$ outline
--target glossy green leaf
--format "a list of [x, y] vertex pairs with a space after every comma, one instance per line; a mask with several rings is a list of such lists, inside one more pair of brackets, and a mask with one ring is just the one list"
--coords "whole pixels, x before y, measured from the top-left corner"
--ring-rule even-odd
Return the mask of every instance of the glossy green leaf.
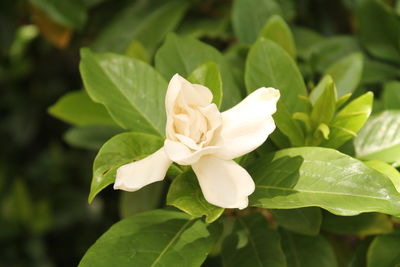
[[368, 250], [367, 257], [367, 267], [396, 267], [400, 265], [400, 255], [399, 251], [400, 245], [400, 234], [392, 234], [390, 235], [385, 235], [377, 236], [372, 242]]
[[165, 106], [164, 102], [167, 85], [166, 81], [150, 66], [141, 61], [127, 57], [109, 53], [100, 54], [96, 54], [87, 49], [83, 49], [81, 53], [82, 58], [80, 65], [80, 69], [85, 88], [92, 99], [96, 102], [103, 104], [116, 122], [124, 128], [164, 136], [165, 126]]
[[95, 125], [93, 126], [83, 126], [73, 127], [68, 130], [64, 135], [64, 139], [69, 145], [77, 147], [82, 148], [88, 149], [96, 151], [108, 140], [112, 137], [122, 132], [123, 130], [117, 127], [103, 126]]
[[120, 12], [99, 34], [92, 46], [95, 51], [102, 52], [108, 52], [125, 53], [132, 41], [136, 40], [142, 44], [151, 55], [158, 46], [164, 39], [168, 33], [174, 30], [184, 15], [188, 7], [188, 2], [178, 0], [176, 1], [168, 1], [161, 5], [155, 5], [151, 2], [145, 3], [146, 2], [135, 1]]
[[302, 76], [293, 60], [280, 46], [269, 40], [261, 39], [252, 46], [249, 53], [246, 64], [245, 77], [246, 88], [249, 93], [261, 87], [273, 87], [279, 89], [281, 94], [280, 100], [285, 104], [288, 110], [292, 113], [296, 111], [302, 111], [306, 110], [306, 104], [297, 98], [299, 95], [306, 96], [307, 94], [306, 88]]
[[305, 207], [307, 208], [291, 209], [286, 210], [284, 209], [273, 209], [269, 210], [273, 216], [277, 224], [282, 227], [293, 232], [306, 235], [316, 235], [319, 233], [322, 220], [322, 215], [320, 209], [315, 207]]
[[359, 28], [360, 39], [363, 44], [372, 55], [385, 60], [400, 63], [400, 58], [399, 42], [400, 34], [400, 22], [397, 15], [391, 8], [385, 5], [382, 1], [372, 0], [362, 0], [358, 2], [357, 14], [360, 30]]
[[344, 144], [347, 141], [356, 136], [359, 130], [363, 127], [369, 116], [372, 110], [373, 96], [372, 92], [368, 92], [355, 99], [347, 105], [341, 110], [338, 113], [329, 125], [330, 129], [330, 135], [328, 140], [324, 141], [321, 145], [326, 147], [337, 148]]
[[322, 229], [326, 231], [338, 234], [357, 235], [373, 235], [380, 234], [389, 233], [393, 230], [393, 226], [391, 220], [387, 215], [378, 213], [366, 213], [355, 216], [336, 216], [329, 213], [325, 213], [323, 219]]
[[379, 160], [391, 163], [400, 160], [400, 131], [398, 130], [400, 126], [400, 111], [396, 111], [386, 111], [371, 117], [360, 132], [354, 142], [356, 154], [358, 158], [368, 160]]
[[93, 175], [89, 198], [90, 203], [98, 193], [103, 189], [114, 182], [117, 169], [121, 166], [126, 164], [143, 158], [153, 153], [163, 146], [163, 140], [157, 136], [141, 133], [127, 132], [129, 133], [123, 133], [115, 136], [105, 143], [98, 153], [93, 164]]
[[250, 1], [244, 0], [236, 0], [234, 2], [232, 14], [232, 21], [233, 27], [235, 34], [240, 41], [247, 44], [250, 44], [254, 42], [265, 24], [270, 17], [274, 15], [281, 15], [281, 10], [279, 4], [274, 0], [254, 0]]
[[398, 192], [400, 192], [400, 172], [394, 167], [385, 162], [377, 160], [371, 160], [364, 163], [366, 164], [366, 165], [386, 175], [392, 182]]
[[332, 248], [328, 242], [321, 236], [317, 236], [313, 237], [295, 234], [288, 231], [281, 231], [282, 245], [286, 258], [287, 266], [294, 267], [337, 267], [338, 265]]
[[315, 129], [320, 123], [329, 124], [333, 117], [335, 113], [336, 109], [336, 97], [337, 99], [335, 84], [332, 82], [328, 82], [325, 88], [322, 93], [318, 98], [313, 106], [311, 114], [311, 119]]
[[272, 163], [270, 158], [266, 157], [254, 161], [247, 169], [255, 181], [256, 190], [250, 197], [250, 205], [270, 209], [287, 209], [314, 206], [323, 208], [335, 214], [348, 216], [366, 212], [380, 212], [395, 215], [400, 214], [400, 194], [395, 188], [389, 178], [377, 171], [368, 167], [358, 160], [332, 149], [313, 147], [304, 147], [280, 150], [273, 157]]
[[382, 95], [383, 105], [385, 109], [400, 109], [400, 82], [396, 81], [385, 83]]
[[[302, 129], [298, 122], [292, 118], [292, 116], [282, 101], [278, 101], [277, 106], [277, 108], [278, 112], [277, 112], [273, 115], [274, 121], [278, 129], [289, 139], [291, 144], [294, 146], [300, 146], [304, 144], [304, 134]], [[274, 141], [275, 143], [275, 139], [273, 139]]]
[[204, 197], [200, 187], [198, 183], [196, 175], [191, 171], [179, 175], [175, 178], [170, 186], [167, 197], [167, 204], [174, 206], [178, 208], [195, 217], [206, 216], [206, 222], [210, 223], [214, 221], [220, 217], [224, 210], [223, 208], [217, 207], [207, 202]]
[[130, 266], [139, 266], [143, 267], [158, 266], [200, 266], [206, 258], [213, 246], [219, 236], [219, 228], [215, 225], [208, 226], [200, 220], [192, 220], [190, 216], [180, 212], [163, 210], [154, 210], [135, 215], [127, 218], [115, 224], [97, 240], [97, 241], [86, 253], [78, 267], [96, 266], [100, 267], [105, 266], [117, 266], [121, 267]]
[[120, 195], [119, 210], [121, 218], [126, 218], [137, 213], [154, 209], [158, 208], [161, 202], [163, 190], [165, 183], [161, 182], [152, 183], [137, 191], [133, 192], [128, 192], [122, 191]]
[[217, 64], [221, 72], [221, 76], [224, 88], [223, 91], [222, 110], [229, 108], [238, 103], [241, 99], [241, 93], [239, 87], [237, 86], [229, 66], [219, 51], [212, 47], [191, 37], [180, 37], [174, 34], [170, 34], [163, 45], [156, 54], [155, 63], [157, 69], [166, 79], [170, 79], [175, 73], [179, 73], [181, 76], [186, 77], [193, 71], [202, 64], [211, 61]]
[[104, 106], [96, 103], [92, 101], [85, 91], [74, 91], [67, 94], [63, 96], [52, 106], [48, 110], [51, 115], [72, 124], [80, 126], [89, 125], [96, 125], [117, 126], [113, 120], [108, 113]]
[[278, 15], [273, 15], [268, 21], [264, 27], [261, 31], [260, 36], [270, 40], [276, 43], [282, 47], [291, 57], [296, 58], [296, 48], [293, 37], [291, 31], [289, 27], [283, 19]]
[[203, 85], [210, 89], [213, 95], [213, 102], [219, 107], [221, 106], [223, 94], [222, 80], [219, 69], [218, 65], [212, 62], [208, 62], [203, 64], [198, 67], [189, 75], [188, 80], [193, 83]]
[[256, 267], [273, 266], [279, 267], [286, 266], [285, 257], [282, 251], [280, 241], [280, 236], [275, 230], [269, 229], [268, 224], [265, 217], [259, 213], [253, 213], [246, 216], [238, 217], [232, 233], [224, 241], [222, 249], [223, 266], [242, 267], [252, 266]]
[[56, 22], [66, 27], [76, 29], [81, 29], [85, 24], [87, 19], [86, 6], [83, 0], [70, 0], [66, 1], [50, 0], [29, 0], [33, 5], [47, 14], [51, 18]]
[[349, 93], [353, 93], [357, 87], [360, 81], [362, 76], [363, 64], [363, 58], [362, 54], [357, 52], [358, 53], [353, 53], [335, 62], [326, 69], [325, 74], [330, 75], [335, 83], [337, 88], [337, 92], [339, 97]]

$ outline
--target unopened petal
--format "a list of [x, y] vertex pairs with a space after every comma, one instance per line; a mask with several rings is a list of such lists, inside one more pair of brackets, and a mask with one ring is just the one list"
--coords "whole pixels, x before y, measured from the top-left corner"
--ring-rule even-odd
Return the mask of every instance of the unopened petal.
[[255, 185], [249, 173], [241, 166], [232, 160], [224, 160], [216, 158], [212, 156], [204, 156], [199, 161], [192, 165], [192, 167], [198, 178], [199, 183], [204, 196], [207, 201], [212, 204], [224, 208], [236, 208], [243, 209], [248, 206], [248, 196], [254, 192]]
[[124, 165], [118, 168], [116, 178], [114, 185], [114, 189], [119, 189], [132, 192], [136, 191], [145, 186], [149, 184], [154, 182], [163, 180], [165, 176], [168, 169], [172, 162], [167, 156], [164, 151], [164, 148], [162, 148], [157, 151], [149, 156], [141, 160]]
[[241, 102], [232, 108], [222, 113], [222, 125], [218, 133], [212, 143], [212, 145], [222, 147], [215, 155], [220, 158], [225, 159], [231, 159], [239, 157], [252, 151], [262, 144], [275, 129], [275, 125], [272, 116], [276, 111], [276, 104], [280, 96], [279, 90], [272, 88], [260, 88], [249, 95]]

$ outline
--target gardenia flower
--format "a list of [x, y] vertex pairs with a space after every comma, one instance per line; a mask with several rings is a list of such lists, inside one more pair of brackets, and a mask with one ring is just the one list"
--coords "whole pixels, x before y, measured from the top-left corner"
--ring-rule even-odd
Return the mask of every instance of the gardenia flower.
[[128, 191], [135, 191], [153, 182], [163, 180], [170, 165], [175, 162], [181, 165], [191, 165], [197, 177], [205, 199], [210, 203], [223, 208], [237, 208], [242, 209], [248, 207], [248, 197], [255, 189], [255, 184], [247, 171], [233, 160], [252, 151], [261, 145], [274, 130], [275, 126], [272, 115], [276, 110], [276, 104], [280, 96], [279, 90], [272, 88], [261, 88], [253, 92], [233, 108], [221, 113], [212, 101], [213, 96], [209, 88], [196, 84], [192, 84], [177, 74], [175, 74], [168, 85], [165, 102], [167, 118], [166, 127], [166, 139], [162, 148], [144, 159], [121, 166], [117, 171], [114, 189], [120, 189]]

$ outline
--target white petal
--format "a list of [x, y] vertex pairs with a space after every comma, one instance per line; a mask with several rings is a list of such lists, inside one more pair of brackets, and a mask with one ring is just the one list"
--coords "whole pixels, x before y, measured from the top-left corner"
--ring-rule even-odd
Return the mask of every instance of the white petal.
[[276, 104], [280, 96], [279, 90], [272, 88], [260, 88], [249, 95], [241, 102], [232, 108], [222, 113], [222, 125], [211, 145], [218, 146], [222, 148], [214, 155], [223, 159], [234, 159], [252, 151], [265, 142], [269, 134], [273, 132], [275, 128], [275, 124], [271, 115], [276, 112]]
[[190, 165], [198, 161], [202, 156], [213, 153], [218, 150], [218, 147], [212, 146], [205, 147], [195, 151], [190, 150], [187, 146], [177, 141], [173, 141], [166, 139], [164, 143], [164, 146], [165, 152], [170, 159], [175, 162], [181, 165]]
[[164, 148], [162, 148], [157, 151], [149, 156], [141, 160], [127, 164], [122, 166], [117, 169], [116, 180], [114, 184], [114, 189], [119, 189], [127, 191], [136, 191], [145, 186], [149, 184], [154, 182], [163, 180], [165, 176], [168, 169], [172, 162], [165, 153]]
[[254, 192], [255, 185], [251, 177], [245, 169], [232, 160], [223, 160], [210, 156], [204, 156], [199, 161], [192, 165], [192, 167], [198, 178], [201, 189], [206, 200], [210, 203], [223, 208], [236, 208], [243, 209], [248, 206], [248, 196]]

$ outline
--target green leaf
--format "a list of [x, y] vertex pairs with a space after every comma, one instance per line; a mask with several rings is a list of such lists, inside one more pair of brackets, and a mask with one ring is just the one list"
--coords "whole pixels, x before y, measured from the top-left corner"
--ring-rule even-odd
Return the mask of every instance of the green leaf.
[[206, 216], [206, 222], [211, 223], [216, 220], [220, 217], [224, 210], [223, 208], [217, 207], [207, 202], [204, 197], [195, 175], [192, 171], [183, 173], [175, 178], [170, 186], [167, 197], [167, 204], [174, 206], [195, 217], [200, 217], [204, 215]]
[[361, 42], [372, 55], [385, 60], [400, 63], [400, 58], [399, 42], [400, 34], [400, 22], [397, 15], [393, 10], [380, 1], [372, 0], [363, 0], [358, 2], [357, 14], [359, 25], [359, 33]]
[[373, 96], [372, 92], [368, 92], [355, 99], [343, 108], [335, 117], [329, 125], [330, 129], [330, 135], [328, 140], [324, 141], [321, 145], [326, 147], [337, 148], [344, 144], [344, 143], [352, 138], [357, 135], [357, 133], [363, 126], [367, 120], [372, 110]]
[[326, 75], [330, 75], [335, 83], [338, 91], [338, 96], [340, 97], [344, 95], [349, 93], [353, 93], [357, 87], [360, 81], [362, 76], [363, 64], [363, 57], [361, 53], [357, 52], [358, 53], [353, 53], [345, 57], [340, 59], [329, 66], [325, 72]]
[[378, 213], [366, 213], [355, 216], [336, 216], [329, 213], [325, 213], [323, 219], [322, 229], [326, 231], [332, 232], [337, 234], [354, 235], [374, 235], [379, 234], [390, 233], [393, 229], [392, 223], [387, 215]]
[[297, 27], [292, 27], [293, 35], [295, 42], [297, 50], [297, 54], [299, 58], [301, 58], [305, 60], [309, 60], [313, 51], [312, 49], [313, 45], [314, 45], [320, 42], [325, 39], [320, 34], [314, 31], [309, 28], [296, 26]]
[[184, 213], [174, 211], [160, 210], [154, 210], [135, 215], [125, 219], [115, 224], [97, 240], [97, 241], [86, 253], [78, 267], [96, 266], [100, 267], [105, 266], [117, 266], [122, 267], [134, 265], [144, 267], [149, 266], [200, 266], [207, 257], [218, 237], [220, 232], [217, 226], [213, 224], [209, 226], [200, 220], [194, 220]]
[[311, 119], [315, 129], [320, 123], [329, 124], [333, 117], [335, 113], [336, 109], [336, 90], [334, 82], [328, 82], [325, 87], [324, 91], [322, 93], [318, 98], [313, 106], [311, 114]]
[[277, 106], [277, 110], [280, 112], [277, 112], [273, 115], [274, 121], [278, 129], [286, 136], [287, 136], [293, 146], [300, 146], [304, 144], [304, 135], [303, 131], [301, 127], [296, 120], [293, 119], [291, 114], [290, 113], [287, 109], [285, 105], [282, 101], [278, 101]]
[[375, 211], [395, 215], [400, 214], [400, 195], [394, 187], [390, 179], [375, 170], [371, 169], [358, 160], [332, 149], [313, 147], [305, 147], [303, 148], [294, 148], [281, 150], [274, 154], [272, 159], [267, 157], [254, 161], [247, 169], [255, 181], [256, 190], [250, 197], [250, 205], [270, 209], [288, 209], [312, 206], [318, 206], [338, 215], [346, 216]]
[[319, 233], [322, 220], [322, 215], [320, 209], [315, 207], [305, 207], [307, 208], [291, 209], [286, 210], [282, 209], [281, 210], [275, 209], [269, 210], [273, 216], [279, 226], [296, 233], [307, 235], [316, 235]]
[[222, 84], [222, 80], [219, 69], [218, 65], [213, 62], [208, 62], [203, 64], [198, 67], [189, 75], [188, 79], [191, 83], [200, 84], [205, 86], [210, 89], [213, 95], [213, 102], [219, 107], [221, 106], [223, 94]]
[[224, 110], [231, 107], [236, 104], [241, 100], [241, 93], [239, 88], [236, 84], [229, 66], [219, 51], [212, 47], [191, 37], [180, 37], [174, 34], [170, 34], [163, 45], [156, 54], [155, 63], [157, 69], [166, 79], [170, 79], [175, 73], [179, 73], [181, 76], [186, 77], [200, 65], [205, 63], [211, 61], [217, 64], [221, 72], [221, 76], [224, 88], [223, 89], [222, 109]]
[[249, 93], [261, 87], [273, 87], [279, 89], [281, 94], [281, 100], [288, 109], [290, 113], [297, 111], [302, 111], [306, 110], [306, 105], [298, 99], [298, 95], [306, 96], [307, 94], [306, 88], [302, 77], [294, 61], [280, 46], [269, 40], [261, 39], [254, 44], [251, 48], [246, 62], [245, 81], [248, 93]]
[[269, 266], [274, 266], [279, 267], [286, 266], [285, 257], [282, 251], [280, 243], [280, 237], [277, 232], [269, 228], [266, 219], [259, 213], [253, 213], [243, 217], [238, 217], [234, 227], [234, 231], [224, 241], [222, 249], [223, 266], [228, 266], [237, 267], [241, 266], [245, 267], [250, 266], [258, 267]]
[[92, 101], [85, 91], [74, 91], [67, 94], [63, 96], [52, 106], [48, 110], [51, 115], [72, 124], [80, 126], [91, 125], [96, 125], [117, 126], [113, 120], [108, 113], [104, 106], [96, 103]]
[[150, 57], [149, 53], [142, 43], [136, 40], [132, 40], [134, 41], [130, 42], [126, 50], [125, 54], [130, 57], [136, 59], [140, 60], [149, 64], [151, 63], [150, 61]]
[[385, 235], [377, 236], [372, 242], [368, 250], [367, 257], [367, 267], [396, 267], [400, 265], [400, 256], [399, 252], [400, 242], [400, 234], [392, 234], [390, 235]]
[[337, 267], [338, 265], [332, 248], [328, 242], [321, 236], [314, 236], [314, 237], [295, 234], [288, 231], [281, 231], [282, 245], [286, 258], [287, 266], [294, 267]]
[[103, 189], [114, 182], [117, 169], [121, 166], [126, 164], [143, 158], [153, 153], [163, 146], [163, 140], [157, 136], [141, 133], [127, 132], [129, 133], [123, 133], [115, 136], [105, 143], [98, 153], [93, 164], [93, 175], [89, 198], [90, 203], [98, 193]]
[[388, 64], [366, 58], [364, 61], [364, 67], [362, 75], [361, 83], [364, 84], [382, 83], [382, 82], [394, 79], [397, 77], [400, 77], [400, 69]]
[[256, 40], [259, 33], [269, 18], [276, 14], [279, 15], [282, 13], [279, 4], [274, 0], [254, 0], [250, 1], [244, 0], [236, 0], [233, 4], [232, 18], [232, 22], [235, 35], [240, 41], [247, 44], [251, 44]]
[[375, 160], [372, 160], [365, 162], [366, 165], [380, 172], [388, 177], [392, 182], [398, 192], [400, 192], [400, 172], [394, 167], [382, 161]]
[[156, 5], [152, 2], [147, 3], [135, 1], [129, 6], [123, 9], [120, 13], [115, 16], [115, 19], [100, 32], [92, 47], [96, 52], [104, 52], [109, 51], [124, 54], [131, 42], [135, 40], [141, 43], [151, 55], [168, 34], [175, 29], [183, 17], [188, 7], [187, 1], [169, 1], [162, 5]]
[[385, 83], [382, 95], [383, 104], [385, 109], [400, 109], [400, 82], [396, 81], [392, 81], [392, 82]]
[[115, 135], [122, 132], [121, 128], [105, 126], [101, 126], [95, 125], [97, 126], [87, 126], [73, 127], [68, 130], [64, 135], [64, 139], [69, 145], [77, 147], [96, 151], [108, 140]]
[[291, 31], [289, 27], [283, 19], [278, 15], [273, 15], [268, 21], [264, 27], [261, 31], [260, 36], [270, 40], [276, 43], [282, 47], [292, 58], [296, 59], [296, 48], [293, 37]]
[[156, 134], [160, 136], [164, 136], [165, 126], [165, 114], [164, 101], [167, 85], [165, 81], [152, 67], [141, 61], [127, 57], [109, 53], [99, 54], [95, 54], [87, 49], [83, 49], [81, 53], [81, 58], [80, 69], [85, 88], [92, 99], [96, 102], [103, 104], [116, 122], [122, 127], [128, 129]]
[[122, 191], [120, 197], [119, 207], [119, 211], [121, 218], [126, 218], [137, 213], [154, 209], [156, 209], [160, 204], [162, 196], [162, 193], [165, 183], [161, 182], [156, 182], [146, 186], [140, 190], [133, 192], [128, 192]]
[[379, 160], [391, 163], [400, 160], [400, 131], [398, 130], [400, 126], [400, 111], [396, 111], [386, 111], [371, 117], [360, 132], [356, 139], [354, 141], [356, 154], [358, 158], [366, 160]]
[[85, 24], [87, 19], [86, 6], [83, 0], [70, 0], [66, 1], [50, 0], [29, 0], [33, 5], [47, 14], [51, 18], [56, 22], [68, 28], [77, 29], [81, 29]]
[[329, 75], [325, 75], [312, 90], [309, 96], [310, 102], [313, 104], [311, 105], [315, 105], [316, 102], [320, 97], [326, 89], [329, 84], [334, 84], [332, 77]]

